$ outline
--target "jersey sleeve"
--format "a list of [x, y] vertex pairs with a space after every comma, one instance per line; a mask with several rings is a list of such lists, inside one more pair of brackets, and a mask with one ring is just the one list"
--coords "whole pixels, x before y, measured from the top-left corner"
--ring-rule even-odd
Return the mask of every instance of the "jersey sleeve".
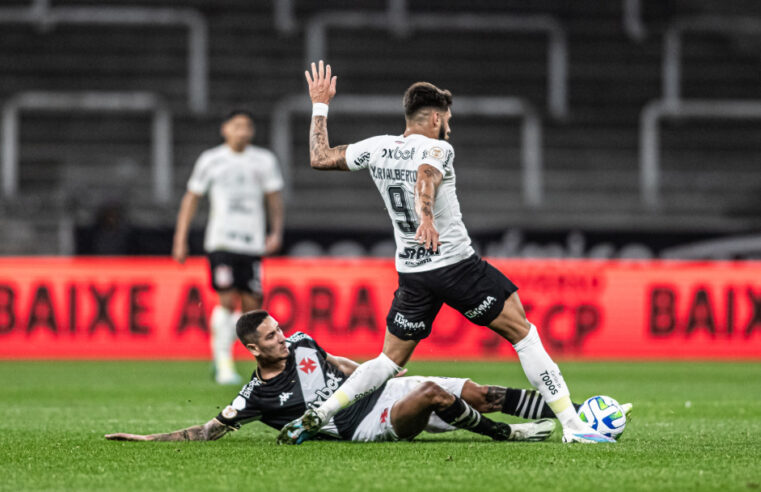
[[379, 139], [380, 138], [376, 136], [348, 145], [346, 152], [346, 163], [350, 171], [356, 171], [366, 169], [369, 165], [371, 156], [377, 146]]
[[207, 193], [211, 184], [211, 174], [209, 171], [209, 156], [204, 152], [197, 160], [187, 184], [187, 190], [198, 195], [203, 195]]
[[282, 190], [284, 186], [282, 175], [277, 159], [274, 154], [270, 154], [270, 159], [268, 159], [268, 163], [266, 169], [266, 173], [264, 177], [263, 188], [265, 194]]
[[262, 411], [245, 396], [246, 392], [250, 393], [250, 385], [254, 384], [252, 381], [242, 389], [240, 394], [233, 400], [231, 404], [226, 407], [217, 415], [216, 419], [226, 425], [238, 428], [244, 424], [261, 419], [262, 415]]
[[422, 148], [416, 159], [415, 165], [418, 167], [424, 164], [431, 165], [437, 169], [445, 176], [451, 173], [454, 156], [454, 151], [452, 146], [447, 142], [440, 140], [434, 140], [430, 139]]

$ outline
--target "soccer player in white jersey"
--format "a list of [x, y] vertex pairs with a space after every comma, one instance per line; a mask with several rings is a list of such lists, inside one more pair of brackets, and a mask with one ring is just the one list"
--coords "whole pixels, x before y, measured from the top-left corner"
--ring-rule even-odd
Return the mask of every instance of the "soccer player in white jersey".
[[215, 379], [219, 384], [239, 384], [241, 380], [234, 367], [232, 350], [235, 339], [236, 308], [239, 302], [243, 313], [260, 308], [262, 304], [261, 257], [278, 251], [282, 242], [284, 214], [281, 193], [283, 182], [276, 158], [269, 150], [251, 145], [254, 134], [253, 115], [245, 110], [233, 110], [225, 117], [221, 126], [221, 134], [225, 142], [202, 153], [195, 164], [178, 215], [173, 247], [173, 257], [182, 264], [188, 255], [188, 231], [202, 195], [209, 194], [210, 210], [204, 246], [209, 258], [212, 285], [218, 295], [219, 304], [213, 309], [210, 321], [212, 354], [214, 359]]
[[349, 145], [330, 147], [327, 132], [328, 105], [336, 93], [336, 77], [332, 75], [330, 66], [321, 62], [305, 73], [313, 106], [310, 139], [311, 166], [316, 169], [350, 171], [367, 169], [381, 194], [393, 224], [397, 248], [396, 265], [399, 275], [399, 285], [387, 317], [387, 329], [382, 353], [376, 358], [362, 364], [325, 403], [286, 425], [279, 436], [280, 442], [299, 443], [315, 433], [338, 412], [377, 388], [400, 371], [410, 358], [418, 342], [429, 335], [432, 323], [443, 303], [450, 305], [476, 324], [488, 327], [513, 344], [529, 382], [540, 392], [563, 426], [563, 441], [592, 443], [616, 441], [593, 430], [579, 419], [571, 402], [569, 390], [558, 367], [545, 351], [535, 326], [528, 321], [514, 284], [500, 272], [476, 255], [462, 220], [455, 189], [454, 151], [449, 142], [452, 94], [426, 82], [415, 83], [406, 91], [403, 101], [407, 126], [403, 134], [377, 136]]

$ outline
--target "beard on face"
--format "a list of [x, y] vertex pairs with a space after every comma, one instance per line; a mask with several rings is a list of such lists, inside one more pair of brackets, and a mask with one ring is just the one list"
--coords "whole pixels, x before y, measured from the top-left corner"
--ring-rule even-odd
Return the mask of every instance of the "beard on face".
[[440, 127], [438, 139], [441, 140], [446, 140], [447, 136], [447, 131], [442, 121], [442, 125]]

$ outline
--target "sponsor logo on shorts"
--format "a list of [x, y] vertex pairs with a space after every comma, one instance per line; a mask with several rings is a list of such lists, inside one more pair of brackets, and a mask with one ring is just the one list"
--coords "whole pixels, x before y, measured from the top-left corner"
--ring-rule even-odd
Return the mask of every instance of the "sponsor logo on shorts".
[[481, 316], [485, 314], [491, 306], [495, 303], [497, 299], [491, 296], [487, 296], [481, 303], [480, 305], [475, 308], [465, 312], [464, 315], [469, 319], [473, 319]]
[[400, 313], [396, 313], [394, 319], [394, 324], [405, 330], [407, 332], [412, 332], [426, 329], [425, 328], [425, 322], [423, 321], [413, 322], [407, 319], [404, 315]]

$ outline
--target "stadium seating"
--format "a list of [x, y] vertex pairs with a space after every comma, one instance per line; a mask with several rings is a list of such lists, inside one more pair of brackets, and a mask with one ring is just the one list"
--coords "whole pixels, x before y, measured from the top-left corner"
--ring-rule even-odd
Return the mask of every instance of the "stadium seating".
[[[518, 123], [514, 121], [457, 117], [456, 97], [453, 142], [457, 151], [458, 186], [467, 224], [475, 232], [515, 226], [534, 229], [657, 230], [746, 230], [756, 225], [760, 179], [754, 169], [761, 149], [758, 123], [713, 123], [666, 124], [662, 144], [664, 206], [658, 211], [646, 211], [639, 198], [638, 129], [640, 112], [646, 103], [661, 96], [662, 28], [678, 16], [710, 12], [761, 15], [757, 2], [728, 2], [720, 10], [713, 1], [642, 2], [649, 35], [641, 44], [628, 39], [622, 26], [619, 1], [527, 2], [512, 0], [502, 2], [468, 1], [469, 13], [548, 14], [558, 19], [568, 32], [570, 117], [559, 121], [544, 113], [545, 204], [535, 209], [521, 202]], [[348, 9], [346, 1], [294, 2], [299, 29], [290, 36], [275, 31], [271, 2], [191, 0], [181, 4], [198, 9], [209, 20], [211, 112], [197, 116], [186, 108], [186, 34], [182, 29], [57, 26], [45, 31], [29, 25], [4, 25], [0, 56], [0, 100], [22, 90], [143, 90], [159, 92], [169, 100], [175, 117], [175, 195], [170, 206], [156, 206], [151, 200], [148, 117], [96, 115], [61, 116], [36, 113], [22, 116], [20, 203], [33, 203], [50, 214], [27, 214], [28, 206], [4, 203], [0, 210], [0, 228], [18, 232], [18, 252], [56, 253], [62, 250], [62, 217], [87, 225], [118, 183], [120, 197], [133, 224], [161, 229], [172, 228], [178, 201], [195, 158], [201, 150], [217, 143], [218, 116], [232, 106], [248, 106], [257, 114], [257, 144], [270, 145], [269, 115], [281, 97], [303, 91], [303, 26], [310, 17], [322, 11]], [[546, 108], [546, 41], [538, 34], [477, 34], [461, 32], [424, 33], [400, 39], [384, 29], [330, 31], [331, 61], [340, 77], [339, 92], [401, 94], [411, 81], [423, 78], [452, 89], [455, 95], [497, 95], [526, 97], [538, 108]], [[294, 149], [293, 194], [289, 197], [288, 228], [379, 231], [389, 228], [381, 202], [367, 176], [314, 172], [308, 169], [306, 143], [308, 121], [296, 121]], [[685, 40], [683, 88], [684, 97], [723, 98], [759, 98], [759, 40], [712, 35], [691, 35]], [[348, 142], [374, 133], [402, 131], [402, 118], [357, 118], [331, 114], [331, 141]], [[176, 6], [175, 1], [86, 0], [76, 5]], [[463, 13], [462, 2], [443, 0], [436, 3], [436, 13]], [[385, 1], [363, 2], [363, 9], [382, 11]], [[409, 2], [412, 12], [431, 12], [432, 6]], [[102, 180], [85, 170], [103, 168]]]

